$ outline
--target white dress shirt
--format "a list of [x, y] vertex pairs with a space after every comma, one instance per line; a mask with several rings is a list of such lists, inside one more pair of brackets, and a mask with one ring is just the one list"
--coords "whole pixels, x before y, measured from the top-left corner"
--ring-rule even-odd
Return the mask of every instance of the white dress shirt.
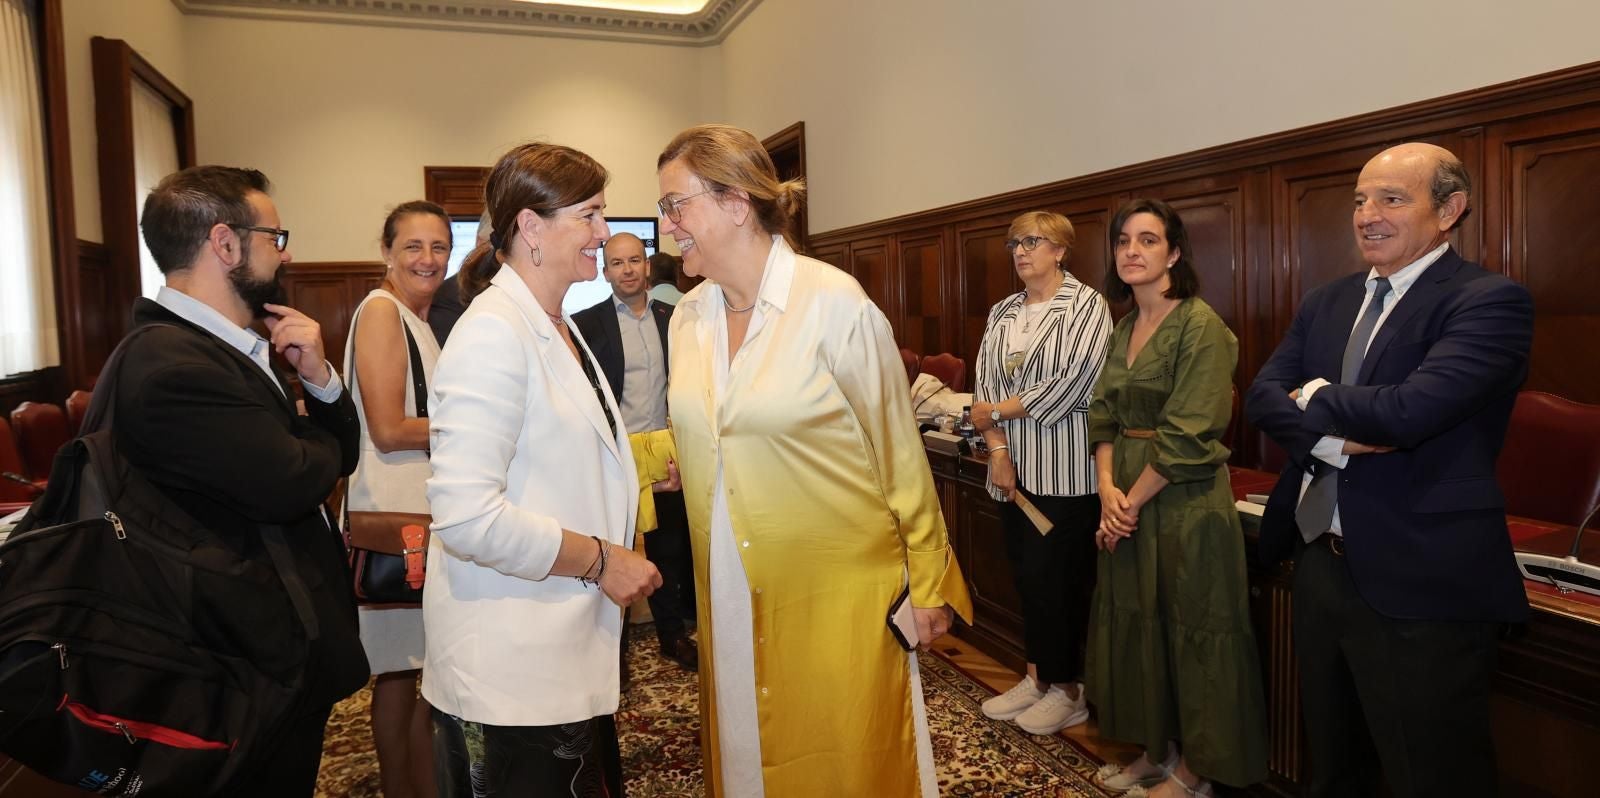
[[[270, 343], [252, 330], [238, 326], [216, 309], [182, 292], [164, 285], [155, 296], [156, 302], [173, 313], [205, 330], [244, 354], [259, 366], [271, 382], [282, 393], [283, 388], [270, 364]], [[325, 403], [336, 402], [342, 393], [342, 383], [338, 374], [325, 359], [330, 378], [327, 384], [319, 387], [302, 378], [301, 383], [308, 394]]]

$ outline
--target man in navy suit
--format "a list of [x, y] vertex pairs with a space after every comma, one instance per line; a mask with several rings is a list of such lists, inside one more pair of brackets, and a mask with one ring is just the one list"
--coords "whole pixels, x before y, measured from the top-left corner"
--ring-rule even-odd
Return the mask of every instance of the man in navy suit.
[[[603, 274], [614, 290], [613, 296], [572, 316], [574, 321], [596, 359], [617, 400], [625, 427], [630, 434], [667, 428], [666, 390], [667, 386], [668, 325], [674, 306], [650, 298], [650, 265], [643, 242], [632, 234], [620, 233], [605, 241]], [[664, 585], [648, 598], [663, 655], [689, 670], [698, 670], [698, 649], [687, 633], [687, 624], [693, 621], [695, 606], [693, 568], [685, 507], [680, 489], [672, 481], [656, 484], [654, 495], [659, 528], [644, 535], [646, 555], [660, 570]]]
[[1470, 180], [1457, 156], [1437, 146], [1409, 142], [1383, 151], [1365, 165], [1354, 192], [1354, 234], [1368, 270], [1333, 281], [1307, 295], [1288, 332], [1247, 393], [1247, 416], [1290, 455], [1263, 517], [1260, 554], [1267, 563], [1295, 555], [1294, 624], [1314, 796], [1372, 796], [1383, 778], [1396, 796], [1492, 796], [1496, 783], [1488, 699], [1499, 627], [1525, 618], [1529, 606], [1515, 563], [1494, 468], [1518, 389], [1526, 376], [1534, 310], [1526, 288], [1462, 259], [1448, 244], [1449, 234], [1469, 211]]

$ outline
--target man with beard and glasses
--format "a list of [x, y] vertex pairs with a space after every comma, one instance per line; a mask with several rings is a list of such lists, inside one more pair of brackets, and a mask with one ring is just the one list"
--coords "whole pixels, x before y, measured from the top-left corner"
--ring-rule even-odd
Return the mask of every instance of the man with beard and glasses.
[[[319, 323], [284, 304], [278, 276], [291, 257], [266, 177], [256, 170], [200, 165], [166, 176], [147, 198], [140, 223], [145, 240], [167, 282], [154, 299], [137, 299], [133, 309], [136, 329], [115, 379], [115, 440], [121, 455], [175, 504], [268, 569], [274, 566], [261, 537], [262, 524], [282, 527], [320, 629], [303, 662], [303, 687], [287, 726], [255, 772], [248, 772], [226, 793], [231, 796], [311, 796], [314, 790], [326, 720], [333, 705], [365, 684], [369, 668], [358, 639], [356, 613], [341, 544], [321, 508], [339, 478], [355, 470], [360, 432], [356, 408], [325, 356]], [[268, 360], [275, 350], [297, 371], [305, 393], [304, 414], [296, 412], [295, 395]], [[249, 327], [263, 320], [271, 338], [263, 338]]]

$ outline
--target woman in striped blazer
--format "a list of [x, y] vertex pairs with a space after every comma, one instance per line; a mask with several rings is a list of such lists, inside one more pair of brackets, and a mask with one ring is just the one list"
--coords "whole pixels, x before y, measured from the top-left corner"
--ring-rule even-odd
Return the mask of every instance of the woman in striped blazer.
[[[978, 355], [972, 418], [989, 446], [989, 490], [1001, 505], [1007, 552], [1022, 605], [1028, 675], [1012, 689], [983, 703], [983, 712], [993, 719], [1012, 720], [1031, 733], [1048, 735], [1085, 721], [1089, 715], [1081, 684], [1089, 609], [1094, 586], [1096, 550], [1094, 542], [1100, 511], [1095, 471], [1087, 441], [1087, 417], [1091, 392], [1102, 367], [1112, 322], [1104, 297], [1065, 270], [1076, 237], [1070, 221], [1059, 214], [1035, 210], [1013, 220], [1006, 244], [1025, 290], [1001, 300], [991, 309]], [[1050, 535], [1040, 535], [1011, 500], [1019, 490], [1055, 524]]]

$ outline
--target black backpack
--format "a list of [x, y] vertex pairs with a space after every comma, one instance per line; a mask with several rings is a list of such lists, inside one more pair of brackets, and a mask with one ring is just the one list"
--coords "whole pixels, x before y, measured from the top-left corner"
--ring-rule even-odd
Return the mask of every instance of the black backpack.
[[259, 532], [272, 564], [242, 557], [227, 542], [175, 505], [117, 454], [111, 427], [119, 365], [129, 342], [155, 325], [134, 330], [109, 358], [80, 435], [57, 454], [47, 488], [0, 549], [0, 750], [46, 777], [106, 796], [210, 796], [247, 777], [280, 740], [284, 724], [301, 697], [308, 643], [319, 634], [308, 591], [294, 568], [282, 528], [263, 526]]

